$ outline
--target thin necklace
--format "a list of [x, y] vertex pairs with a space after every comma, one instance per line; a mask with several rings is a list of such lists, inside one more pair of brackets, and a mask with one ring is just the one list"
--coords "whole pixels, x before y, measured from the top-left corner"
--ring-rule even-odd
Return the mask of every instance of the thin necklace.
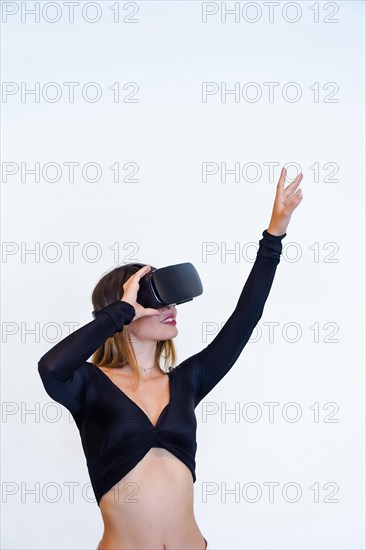
[[148, 370], [150, 370], [154, 368], [156, 368], [156, 366], [152, 366], [154, 367], [147, 368], [139, 367], [141, 371], [142, 369], [144, 372]]
[[[144, 372], [148, 370], [150, 370], [154, 368], [156, 368], [156, 366], [151, 367], [147, 368], [139, 367], [140, 371], [142, 370]], [[168, 367], [168, 371], [170, 371], [174, 369], [172, 368], [174, 367], [170, 366]]]

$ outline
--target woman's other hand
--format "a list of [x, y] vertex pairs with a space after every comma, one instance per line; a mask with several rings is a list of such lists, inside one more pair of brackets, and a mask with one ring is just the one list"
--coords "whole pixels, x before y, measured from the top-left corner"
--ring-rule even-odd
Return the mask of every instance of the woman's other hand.
[[278, 236], [286, 233], [287, 227], [290, 221], [293, 212], [302, 200], [302, 192], [301, 188], [297, 189], [303, 178], [303, 174], [301, 173], [296, 177], [294, 181], [285, 188], [284, 187], [287, 171], [283, 166], [277, 186], [276, 194], [270, 222], [269, 226], [267, 230], [270, 234]]
[[123, 285], [123, 295], [120, 301], [124, 301], [130, 303], [135, 309], [136, 314], [135, 315], [131, 322], [132, 322], [143, 316], [151, 316], [156, 315], [160, 316], [161, 314], [158, 309], [150, 308], [145, 308], [140, 304], [136, 301], [139, 288], [139, 281], [144, 275], [150, 271], [152, 265], [146, 265], [138, 270], [138, 271], [131, 276], [129, 278]]

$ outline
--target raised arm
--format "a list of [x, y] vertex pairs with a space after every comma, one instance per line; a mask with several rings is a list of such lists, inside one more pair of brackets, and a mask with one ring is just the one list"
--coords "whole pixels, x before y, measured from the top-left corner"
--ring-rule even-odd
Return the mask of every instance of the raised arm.
[[282, 249], [281, 241], [286, 235], [286, 230], [294, 210], [302, 200], [302, 190], [298, 187], [303, 178], [302, 172], [285, 188], [285, 183], [287, 172], [283, 166], [278, 183], [270, 223], [268, 229], [263, 231], [256, 259], [239, 298], [236, 308], [219, 333], [210, 344], [200, 352], [181, 363], [179, 367], [186, 368], [195, 392], [196, 406], [211, 389], [218, 383], [234, 364], [250, 337], [252, 332], [262, 315], [267, 298], [270, 291]]
[[188, 369], [195, 392], [196, 406], [225, 375], [233, 366], [250, 337], [254, 329], [262, 315], [265, 304], [270, 291], [282, 249], [282, 239], [287, 235], [273, 236], [265, 229], [262, 234], [263, 238], [259, 242], [259, 247], [255, 261], [233, 312], [213, 341], [202, 350], [185, 361], [180, 366]]
[[86, 362], [89, 357], [110, 337], [117, 331], [121, 331], [123, 327], [131, 322], [135, 314], [135, 309], [129, 302], [118, 300], [97, 311], [93, 311], [94, 320], [76, 330], [58, 343], [41, 357], [38, 363], [38, 371], [46, 391], [51, 398], [65, 406], [74, 414], [78, 413], [82, 407], [84, 398], [90, 379], [90, 371]]

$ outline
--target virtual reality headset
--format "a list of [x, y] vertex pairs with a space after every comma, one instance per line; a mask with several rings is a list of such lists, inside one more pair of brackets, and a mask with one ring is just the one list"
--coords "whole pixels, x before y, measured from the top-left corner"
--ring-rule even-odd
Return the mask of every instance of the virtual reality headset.
[[[139, 290], [137, 296], [137, 302], [144, 307], [159, 308], [173, 304], [178, 305], [189, 301], [203, 293], [203, 286], [197, 271], [192, 263], [186, 262], [160, 268], [156, 268], [152, 266], [150, 271], [139, 280]], [[130, 264], [139, 268], [143, 267], [147, 264], [136, 263]]]

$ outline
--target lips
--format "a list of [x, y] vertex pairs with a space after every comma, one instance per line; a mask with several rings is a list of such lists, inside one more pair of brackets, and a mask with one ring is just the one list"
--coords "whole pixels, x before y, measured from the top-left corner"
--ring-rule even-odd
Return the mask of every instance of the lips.
[[169, 322], [171, 322], [175, 320], [175, 317], [174, 316], [170, 314], [171, 315], [166, 316], [160, 323]]

